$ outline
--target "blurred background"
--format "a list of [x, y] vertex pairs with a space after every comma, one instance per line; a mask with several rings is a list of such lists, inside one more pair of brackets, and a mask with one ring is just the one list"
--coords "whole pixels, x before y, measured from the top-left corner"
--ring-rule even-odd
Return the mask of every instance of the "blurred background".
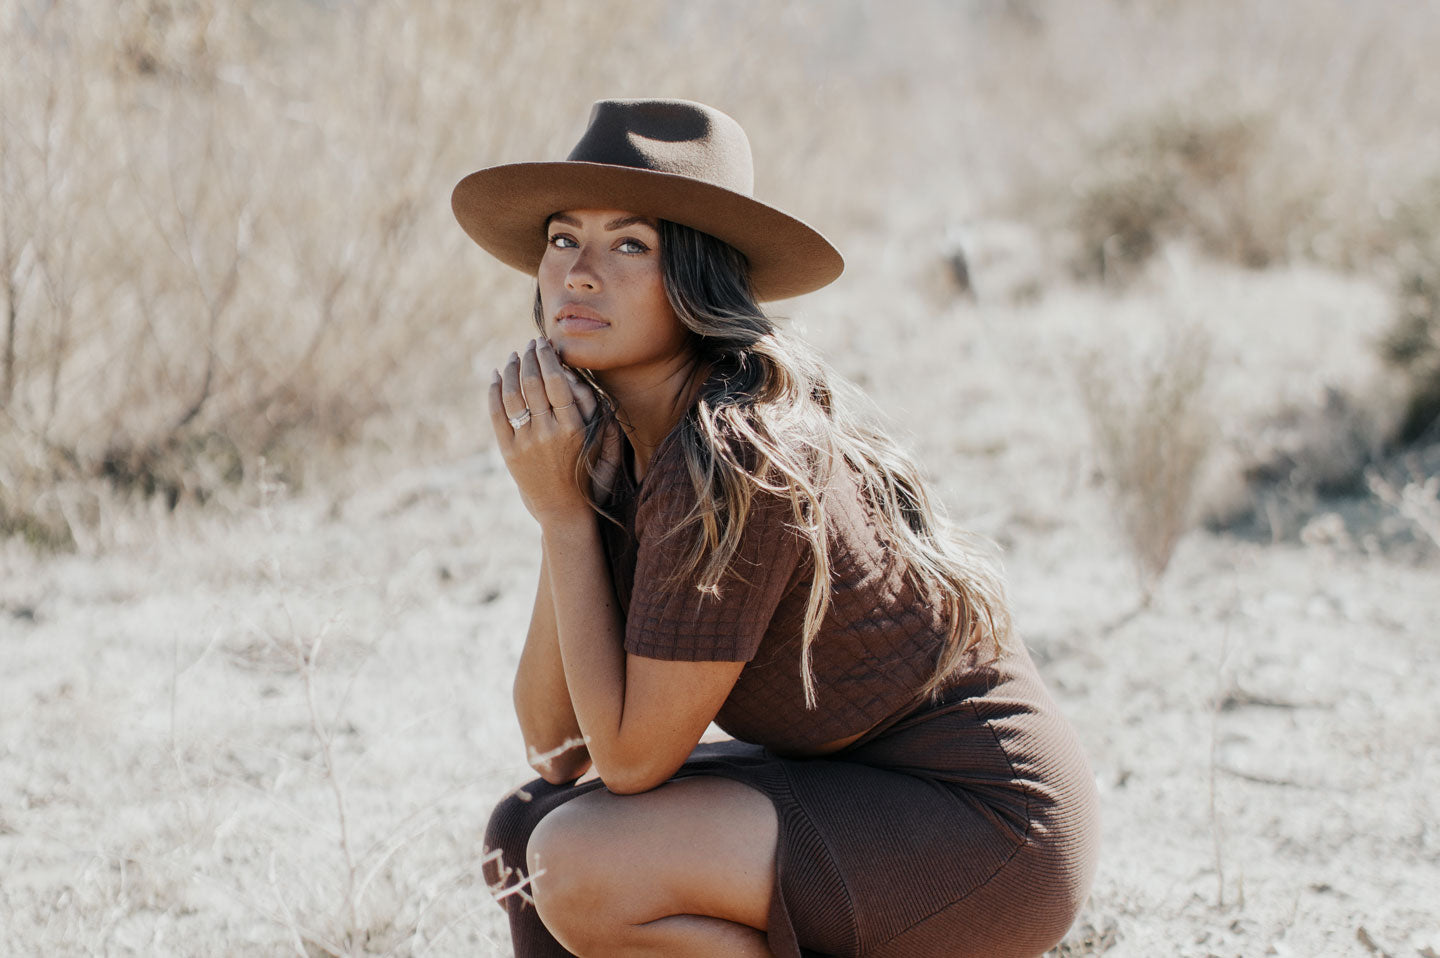
[[[1440, 478], [1440, 7], [1429, 0], [627, 0], [0, 0], [0, 675], [0, 951], [11, 953], [504, 954], [506, 936], [478, 878], [477, 839], [490, 803], [524, 775], [507, 695], [538, 562], [531, 528], [491, 448], [483, 402], [490, 369], [531, 332], [532, 280], [491, 261], [452, 221], [449, 190], [467, 172], [494, 163], [564, 157], [598, 97], [696, 98], [736, 116], [754, 146], [757, 196], [818, 226], [847, 256], [847, 273], [827, 290], [773, 308], [868, 393], [915, 450], [954, 516], [1004, 549], [1026, 639], [1093, 753], [1113, 838], [1092, 905], [1058, 954], [1436, 954], [1434, 854], [1439, 771], [1412, 778], [1432, 747]], [[1379, 813], [1358, 812], [1352, 782], [1364, 778]]]
[[1431, 57], [1440, 23], [1428, 2], [1202, 3], [1166, 0], [826, 2], [432, 3], [303, 0], [5, 0], [0, 94], [0, 528], [64, 546], [98, 505], [54, 483], [91, 477], [169, 499], [204, 498], [244, 479], [261, 454], [297, 480], [317, 449], [382, 432], [387, 443], [436, 440], [479, 401], [471, 359], [524, 332], [525, 283], [466, 244], [447, 211], [449, 185], [483, 164], [565, 155], [596, 97], [665, 94], [713, 102], [740, 119], [755, 145], [758, 194], [816, 223], [852, 255], [838, 301], [869, 297], [878, 324], [901, 325], [905, 290], [926, 289], [926, 311], [1131, 283], [1176, 243], [1204, 258], [1253, 270], [1303, 265], [1373, 281], [1393, 299], [1394, 329], [1378, 350], [1424, 396], [1381, 432], [1421, 436], [1435, 416], [1435, 236], [1440, 227], [1440, 91]]

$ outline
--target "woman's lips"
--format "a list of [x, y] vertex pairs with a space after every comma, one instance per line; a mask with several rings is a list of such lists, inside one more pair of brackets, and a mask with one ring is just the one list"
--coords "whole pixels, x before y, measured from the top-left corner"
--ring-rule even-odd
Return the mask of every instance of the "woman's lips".
[[591, 331], [606, 327], [610, 324], [601, 318], [596, 312], [578, 304], [571, 303], [561, 307], [555, 314], [555, 323], [560, 329], [570, 332], [580, 332]]
[[569, 332], [580, 332], [591, 331], [608, 327], [606, 322], [588, 317], [574, 316], [565, 316], [557, 319], [556, 324], [560, 329]]

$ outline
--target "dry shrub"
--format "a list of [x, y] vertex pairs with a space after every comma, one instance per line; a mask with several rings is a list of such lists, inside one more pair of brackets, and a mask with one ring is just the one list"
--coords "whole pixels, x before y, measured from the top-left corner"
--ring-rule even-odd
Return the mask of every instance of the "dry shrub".
[[1394, 434], [1393, 406], [1380, 394], [1358, 394], [1349, 390], [1327, 385], [1316, 402], [1289, 402], [1230, 438], [1239, 460], [1232, 462], [1237, 487], [1207, 503], [1206, 525], [1214, 530], [1267, 539], [1275, 543], [1299, 535], [1303, 542], [1309, 524], [1333, 511], [1335, 501], [1364, 495], [1367, 471], [1384, 460]]
[[[419, 358], [439, 383], [463, 381], [465, 361], [436, 343], [484, 341], [471, 321], [455, 243], [418, 242], [420, 233], [444, 234], [447, 211], [442, 184], [461, 166], [450, 127], [460, 93], [414, 67], [421, 49], [441, 68], [481, 51], [502, 85], [529, 50], [514, 38], [531, 5], [515, 3], [439, 11], [433, 35], [407, 29], [407, 11], [397, 3], [365, 3], [332, 15], [331, 33], [313, 36], [315, 14], [272, 3], [141, 0], [118, 4], [6, 4], [0, 142], [0, 307], [0, 526], [50, 530], [31, 537], [63, 542], [69, 522], [41, 506], [42, 493], [64, 477], [102, 475], [117, 485], [175, 500], [232, 482], [263, 452], [283, 462], [285, 446], [346, 434], [379, 408], [415, 397]], [[480, 106], [475, 119], [505, 129]], [[508, 109], [499, 95], [489, 109]]]
[[1440, 120], [1440, 103], [1426, 83], [1440, 26], [1434, 5], [1394, 4], [1359, 9], [1346, 0], [1281, 1], [1263, 5], [1226, 0], [1209, 3], [1133, 3], [1110, 0], [1077, 0], [1073, 3], [1040, 5], [1039, 29], [1001, 44], [988, 34], [981, 37], [996, 59], [1037, 64], [1037, 69], [984, 87], [1026, 122], [1020, 129], [991, 123], [986, 144], [997, 143], [1012, 170], [1000, 187], [1011, 191], [1020, 216], [1057, 217], [1077, 233], [1076, 264], [1084, 275], [1126, 278], [1135, 268], [1126, 255], [1147, 256], [1156, 241], [1182, 237], [1229, 261], [1252, 264], [1299, 258], [1342, 269], [1367, 269], [1391, 255], [1391, 219], [1410, 188], [1435, 167], [1436, 145], [1422, 135]]
[[[560, 0], [428, 3], [422, 12], [400, 0], [301, 5], [278, 0], [80, 0], [63, 4], [17, 0], [0, 11], [0, 374], [0, 535], [12, 530], [62, 545], [73, 538], [69, 517], [43, 503], [45, 492], [66, 479], [100, 476], [139, 495], [201, 499], [252, 471], [263, 454], [293, 485], [297, 461], [352, 439], [380, 412], [402, 423], [484, 401], [471, 362], [497, 336], [524, 332], [528, 307], [523, 278], [482, 256], [453, 224], [447, 199], [458, 177], [480, 165], [562, 153], [574, 142], [590, 102], [598, 97], [666, 94], [720, 102], [788, 163], [762, 163], [762, 173], [817, 196], [849, 188], [824, 170], [821, 142], [855, 132], [818, 110], [795, 110], [795, 90], [812, 88], [803, 62], [779, 55], [790, 38], [810, 28], [804, 17], [754, 4], [743, 21], [732, 11], [653, 2], [630, 4], [622, 17], [605, 6]], [[702, 36], [760, 28], [755, 45], [708, 43], [700, 53], [671, 34]], [[747, 69], [767, 43], [773, 70]], [[856, 109], [845, 123], [863, 125], [869, 113]]]
[[1197, 327], [1170, 329], [1157, 346], [1132, 358], [1096, 353], [1077, 367], [1078, 383], [1100, 467], [1108, 483], [1115, 520], [1134, 561], [1147, 602], [1181, 538], [1192, 526], [1194, 498], [1203, 466], [1214, 442], [1215, 426], [1205, 400], [1205, 387], [1211, 355], [1210, 338]]
[[1313, 194], [1294, 180], [1277, 184], [1269, 164], [1276, 149], [1274, 121], [1265, 114], [1215, 116], [1171, 108], [1126, 121], [1093, 150], [1071, 192], [1068, 217], [1078, 248], [1074, 264], [1079, 275], [1125, 280], [1169, 239], [1190, 239], [1215, 258], [1257, 268], [1287, 259], [1302, 240]]
[[[466, 387], [470, 352], [485, 343], [494, 323], [474, 317], [501, 274], [479, 270], [449, 218], [448, 189], [462, 170], [502, 155], [527, 111], [519, 89], [544, 48], [538, 21], [556, 13], [554, 3], [434, 4], [421, 24], [405, 4], [372, 0], [332, 11], [256, 0], [225, 4], [196, 0], [91, 1], [68, 4], [17, 3], [4, 6], [0, 165], [0, 522], [55, 525], [37, 506], [38, 491], [69, 475], [100, 475], [145, 494], [201, 496], [241, 476], [262, 453], [283, 464], [289, 448], [347, 436], [376, 411]], [[566, 10], [575, 30], [604, 38], [605, 18], [588, 9]]]
[[1401, 443], [1419, 442], [1428, 438], [1440, 440], [1440, 175], [1423, 184], [1403, 206], [1395, 224], [1397, 279], [1396, 311], [1393, 323], [1380, 344], [1382, 359], [1401, 376], [1406, 385], [1406, 405], [1398, 438]]
[[1323, 401], [1316, 405], [1287, 404], [1260, 423], [1249, 437], [1250, 460], [1243, 469], [1243, 478], [1251, 487], [1281, 490], [1292, 496], [1342, 497], [1362, 492], [1364, 471], [1383, 456], [1391, 431], [1385, 419], [1382, 403], [1365, 401], [1342, 389], [1327, 386], [1323, 391]]

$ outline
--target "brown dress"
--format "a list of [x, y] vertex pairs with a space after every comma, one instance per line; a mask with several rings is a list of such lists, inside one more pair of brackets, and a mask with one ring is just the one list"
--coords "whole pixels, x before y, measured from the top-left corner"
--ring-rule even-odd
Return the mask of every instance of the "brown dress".
[[[1023, 649], [969, 663], [955, 674], [936, 703], [918, 694], [934, 667], [947, 627], [939, 595], [914, 589], [883, 543], [852, 480], [840, 475], [827, 490], [827, 540], [832, 568], [832, 603], [812, 647], [817, 707], [806, 709], [801, 681], [800, 636], [809, 583], [808, 549], [788, 525], [789, 504], [776, 498], [757, 498], [735, 562], [714, 594], [671, 579], [687, 545], [670, 533], [695, 502], [676, 431], [657, 449], [644, 483], [623, 488], [616, 505], [621, 524], [601, 523], [617, 595], [626, 615], [625, 647], [628, 653], [657, 659], [747, 662], [715, 722], [735, 740], [699, 746], [676, 777], [710, 773], [743, 782], [771, 798], [779, 820], [776, 879], [767, 936], [775, 955], [1034, 958], [1061, 939], [1087, 894], [1097, 855], [1098, 819], [1092, 778], [1073, 732], [1062, 719]], [[486, 874], [492, 886], [519, 881], [528, 835], [549, 810], [602, 784], [551, 786], [538, 779], [502, 801], [492, 815], [485, 845], [502, 853]], [[517, 896], [505, 898], [517, 957], [568, 955]], [[812, 758], [816, 746], [865, 732], [860, 739], [839, 751]]]

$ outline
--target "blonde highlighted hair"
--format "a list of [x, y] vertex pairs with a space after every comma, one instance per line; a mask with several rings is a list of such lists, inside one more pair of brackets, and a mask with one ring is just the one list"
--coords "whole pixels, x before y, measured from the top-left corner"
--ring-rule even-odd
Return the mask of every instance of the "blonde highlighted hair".
[[[807, 707], [816, 707], [811, 648], [831, 599], [824, 491], [835, 468], [849, 468], [880, 533], [918, 594], [935, 585], [944, 597], [950, 630], [924, 693], [935, 695], [972, 650], [1002, 651], [1011, 645], [1011, 623], [1002, 577], [989, 547], [950, 526], [940, 505], [932, 499], [914, 461], [868, 416], [868, 402], [801, 342], [782, 333], [753, 299], [744, 255], [710, 235], [664, 220], [659, 222], [662, 273], [669, 301], [681, 324], [693, 334], [700, 359], [710, 370], [696, 401], [677, 428], [696, 501], [693, 509], [670, 534], [690, 537], [688, 557], [676, 577], [698, 579], [700, 590], [715, 594], [737, 553], [756, 494], [788, 498], [794, 527], [808, 547], [813, 569], [803, 628], [801, 669]], [[616, 412], [607, 402], [587, 429], [585, 463]], [[543, 318], [537, 293], [535, 320], [543, 333]]]

